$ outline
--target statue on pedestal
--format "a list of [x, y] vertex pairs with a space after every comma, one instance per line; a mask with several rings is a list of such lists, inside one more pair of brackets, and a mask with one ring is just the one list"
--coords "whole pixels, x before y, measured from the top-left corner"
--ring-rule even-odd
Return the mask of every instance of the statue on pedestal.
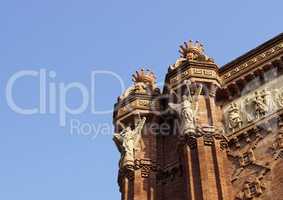
[[196, 112], [198, 111], [198, 107], [196, 98], [195, 97], [199, 95], [202, 89], [202, 87], [198, 88], [196, 95], [192, 96], [189, 85], [189, 81], [185, 82], [185, 83], [188, 89], [188, 95], [183, 95], [180, 103], [174, 104], [176, 103], [169, 103], [169, 107], [173, 110], [177, 112], [180, 120], [181, 122], [181, 130], [182, 134], [187, 135], [195, 135], [196, 131]]

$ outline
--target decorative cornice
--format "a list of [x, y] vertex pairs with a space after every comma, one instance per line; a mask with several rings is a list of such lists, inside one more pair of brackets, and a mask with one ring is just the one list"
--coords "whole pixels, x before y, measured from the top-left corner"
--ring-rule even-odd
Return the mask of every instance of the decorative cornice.
[[122, 118], [128, 114], [129, 114], [136, 111], [137, 110], [143, 110], [152, 112], [156, 114], [158, 114], [160, 109], [160, 103], [157, 97], [158, 97], [158, 95], [152, 96], [147, 95], [143, 94], [145, 95], [132, 95], [125, 99], [115, 104], [114, 109], [114, 115], [113, 113], [114, 122]]
[[283, 38], [283, 33], [280, 33], [280, 34], [271, 39], [267, 41], [255, 48], [242, 55], [239, 57], [224, 65], [220, 68], [220, 72], [223, 73], [228, 71], [235, 66], [240, 64], [241, 63], [242, 63], [249, 59], [253, 56], [263, 52], [264, 50], [265, 52], [268, 48], [272, 47], [280, 42], [282, 42]]
[[[239, 58], [239, 61], [237, 60], [228, 64], [223, 66], [220, 70], [220, 74], [223, 84], [225, 84], [230, 81], [244, 73], [245, 73], [251, 69], [255, 68], [259, 65], [265, 63], [263, 62], [269, 61], [281, 53], [283, 53], [283, 42], [281, 41], [280, 43], [274, 44], [270, 47], [265, 47], [265, 49], [262, 49], [258, 52], [254, 53], [250, 53]], [[282, 41], [283, 39], [282, 34], [281, 39]]]
[[183, 64], [183, 65], [176, 69], [169, 71], [166, 76], [166, 87], [172, 89], [173, 89], [177, 87], [185, 80], [189, 79], [193, 82], [197, 82], [198, 81], [212, 83], [216, 85], [220, 86], [221, 82], [221, 81], [218, 75], [218, 70], [219, 70], [216, 64], [212, 63], [208, 63], [196, 61], [188, 61]]

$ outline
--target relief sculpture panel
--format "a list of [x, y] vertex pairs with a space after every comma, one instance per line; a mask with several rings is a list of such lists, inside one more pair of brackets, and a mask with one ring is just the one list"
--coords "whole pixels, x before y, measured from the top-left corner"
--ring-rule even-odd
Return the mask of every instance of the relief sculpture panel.
[[226, 133], [230, 135], [250, 125], [258, 122], [262, 119], [267, 117], [280, 111], [283, 109], [283, 76], [278, 78], [268, 83], [267, 83], [243, 96], [224, 106], [224, 114]]

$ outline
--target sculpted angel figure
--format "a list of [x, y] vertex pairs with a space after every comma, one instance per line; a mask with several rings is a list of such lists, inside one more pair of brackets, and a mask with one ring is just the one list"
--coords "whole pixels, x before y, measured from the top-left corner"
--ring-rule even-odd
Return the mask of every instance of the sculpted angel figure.
[[126, 168], [130, 169], [133, 167], [135, 158], [134, 153], [138, 146], [138, 142], [140, 141], [141, 137], [141, 132], [144, 126], [146, 119], [144, 116], [142, 119], [139, 119], [133, 130], [132, 128], [128, 126], [123, 129], [120, 133], [115, 133], [113, 139], [118, 149], [121, 153], [121, 157], [119, 165], [120, 165], [120, 168], [126, 167]]
[[171, 103], [169, 103], [169, 107], [173, 110], [177, 112], [180, 120], [181, 122], [181, 130], [183, 134], [192, 135], [190, 134], [195, 134], [196, 126], [196, 114], [198, 109], [197, 106], [197, 102], [195, 98], [193, 98], [200, 94], [202, 88], [199, 88], [195, 96], [192, 96], [191, 93], [189, 86], [189, 82], [186, 82], [186, 85], [188, 89], [188, 95], [183, 95], [182, 98], [181, 102], [177, 104]]
[[228, 119], [229, 127], [233, 132], [236, 129], [241, 128], [243, 123], [240, 110], [239, 106], [235, 103], [233, 103], [229, 106], [228, 113]]

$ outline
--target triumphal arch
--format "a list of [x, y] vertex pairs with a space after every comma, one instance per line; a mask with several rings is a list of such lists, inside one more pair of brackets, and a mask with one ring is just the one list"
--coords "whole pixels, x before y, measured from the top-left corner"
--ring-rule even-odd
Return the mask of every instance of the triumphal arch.
[[153, 72], [145, 69], [138, 70], [133, 76], [133, 84], [119, 97], [114, 107], [113, 120], [115, 127], [115, 133], [113, 139], [121, 153], [118, 180], [122, 200], [271, 200], [283, 200], [283, 34], [279, 35], [223, 66], [218, 66], [213, 59], [205, 54], [203, 45], [199, 42], [188, 41], [179, 47], [180, 56], [175, 63], [169, 66], [165, 79], [164, 88], [158, 88], [156, 84], [157, 80]]

